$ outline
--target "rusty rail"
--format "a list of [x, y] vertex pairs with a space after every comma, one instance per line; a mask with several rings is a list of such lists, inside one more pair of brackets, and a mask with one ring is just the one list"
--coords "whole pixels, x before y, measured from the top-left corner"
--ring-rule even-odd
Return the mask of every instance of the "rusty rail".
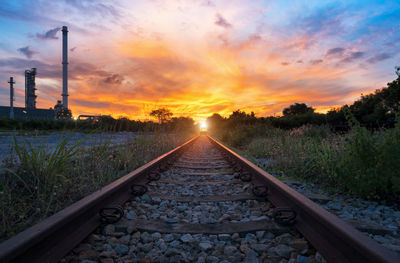
[[[167, 162], [175, 159], [199, 137], [195, 137], [182, 145], [141, 167], [59, 212], [4, 242], [0, 244], [0, 262], [56, 262], [60, 259], [100, 225], [99, 210], [105, 206], [121, 204], [127, 201], [130, 196], [130, 186], [134, 183], [145, 183], [147, 174], [154, 169], [158, 169]], [[277, 207], [284, 206], [293, 208], [297, 213], [296, 227], [329, 262], [400, 262], [400, 257], [393, 252], [381, 246], [334, 215], [330, 213], [295, 191], [255, 165], [223, 145], [215, 139], [208, 136], [211, 142], [223, 151], [225, 155], [253, 175], [254, 183], [267, 185], [269, 190], [268, 199]]]
[[377, 243], [336, 216], [330, 213], [306, 197], [297, 192], [254, 164], [234, 152], [222, 144], [216, 139], [209, 136], [210, 140], [243, 167], [249, 172], [256, 176], [256, 180], [258, 184], [266, 184], [269, 191], [268, 198], [276, 207], [289, 207], [297, 212], [296, 227], [329, 262], [353, 263], [356, 262], [400, 262], [400, 257], [393, 252]]
[[130, 186], [134, 183], [144, 183], [146, 179], [146, 174], [153, 169], [157, 169], [166, 162], [177, 157], [179, 155], [199, 137], [197, 136], [180, 146], [148, 163], [108, 185], [44, 220], [0, 244], [0, 263], [13, 262], [35, 262], [39, 263], [58, 262], [61, 258], [78, 244], [100, 225], [100, 221], [99, 210], [105, 206], [121, 204], [127, 201], [130, 197]]

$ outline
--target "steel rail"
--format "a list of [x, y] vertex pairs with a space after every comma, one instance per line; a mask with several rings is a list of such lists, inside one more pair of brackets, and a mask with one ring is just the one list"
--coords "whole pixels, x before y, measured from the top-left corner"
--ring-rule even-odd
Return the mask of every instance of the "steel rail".
[[[56, 262], [77, 245], [100, 225], [99, 210], [105, 206], [121, 204], [130, 199], [130, 187], [133, 183], [137, 184], [146, 182], [146, 174], [155, 169], [176, 158], [198, 138], [198, 136], [180, 146], [126, 175], [50, 217], [0, 244], [0, 263], [15, 262]], [[268, 199], [276, 206], [290, 207], [298, 213], [295, 226], [329, 262], [400, 262], [400, 257], [393, 252], [380, 245], [340, 219], [322, 208], [304, 196], [298, 193], [255, 165], [226, 147], [217, 140], [207, 135], [209, 140], [243, 168], [253, 175], [253, 183], [267, 185], [269, 190]]]
[[29, 262], [46, 263], [57, 262], [99, 226], [101, 221], [99, 214], [100, 209], [109, 205], [117, 205], [122, 204], [130, 199], [130, 186], [134, 183], [141, 183], [145, 182], [147, 173], [152, 170], [160, 167], [170, 160], [175, 158], [179, 155], [200, 136], [196, 136], [187, 142], [163, 155], [144, 165], [99, 190], [76, 202], [46, 219], [5, 241], [0, 244], [0, 263], [17, 262]]
[[254, 164], [242, 157], [225, 146], [216, 139], [207, 135], [211, 142], [221, 149], [249, 172], [257, 178], [252, 179], [258, 184], [263, 184], [268, 186], [268, 198], [276, 207], [289, 207], [297, 212], [296, 222], [295, 226], [318, 251], [330, 262], [352, 263], [357, 262], [369, 262], [373, 263], [382, 262], [391, 262], [396, 263], [400, 262], [400, 256], [386, 248], [380, 245], [339, 218], [321, 207], [306, 197], [297, 192]]

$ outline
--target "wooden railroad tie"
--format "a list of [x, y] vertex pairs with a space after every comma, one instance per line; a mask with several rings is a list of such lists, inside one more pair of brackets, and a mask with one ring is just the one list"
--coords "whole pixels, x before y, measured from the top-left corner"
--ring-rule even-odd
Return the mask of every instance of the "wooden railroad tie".
[[174, 200], [178, 202], [215, 202], [236, 201], [241, 201], [252, 200], [265, 201], [265, 198], [254, 196], [256, 195], [248, 194], [228, 195], [224, 195], [202, 196], [174, 196], [155, 194], [148, 194], [149, 197], [154, 198], [159, 198], [162, 200]]
[[279, 226], [271, 220], [264, 220], [245, 222], [231, 222], [203, 224], [179, 223], [172, 223], [174, 224], [167, 223], [161, 220], [150, 220], [136, 219], [130, 220], [124, 219], [119, 222], [119, 225], [126, 226], [132, 226], [141, 231], [151, 232], [170, 233], [211, 234], [222, 234], [245, 233], [260, 231], [267, 231], [276, 234], [281, 234], [289, 232], [291, 228]]

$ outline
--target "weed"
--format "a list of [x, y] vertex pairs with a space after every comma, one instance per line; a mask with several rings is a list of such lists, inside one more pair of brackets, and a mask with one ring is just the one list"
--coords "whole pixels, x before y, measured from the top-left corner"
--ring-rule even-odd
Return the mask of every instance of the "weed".
[[[400, 199], [400, 125], [398, 121], [394, 128], [372, 132], [361, 126], [348, 111], [346, 117], [352, 129], [348, 134], [342, 135], [331, 133], [326, 126], [315, 126], [307, 125], [288, 131], [264, 126], [264, 130], [250, 131], [254, 125], [243, 126], [234, 131], [226, 132], [221, 137], [224, 142], [240, 149], [248, 155], [257, 158], [264, 158], [271, 161], [263, 167], [273, 173], [283, 172], [292, 177], [304, 179], [308, 182], [320, 183], [327, 188], [343, 191], [367, 199], [395, 202]], [[228, 136], [233, 133], [237, 133], [236, 137]], [[251, 134], [246, 138], [246, 134]]]
[[24, 141], [22, 145], [18, 144], [15, 135], [14, 138], [14, 148], [17, 155], [20, 166], [20, 175], [10, 169], [9, 171], [15, 175], [29, 192], [33, 193], [37, 188], [39, 193], [41, 189], [47, 190], [48, 189], [52, 189], [57, 183], [59, 178], [71, 160], [76, 154], [78, 150], [78, 147], [84, 138], [79, 141], [70, 147], [66, 147], [70, 137], [61, 138], [58, 142], [54, 150], [46, 149], [44, 144], [39, 145], [36, 138], [36, 143], [34, 144]]
[[[51, 151], [37, 142], [33, 144], [26, 142], [18, 145], [14, 139], [16, 156], [18, 161], [7, 162], [0, 172], [0, 241], [13, 235], [47, 217], [72, 203], [104, 186], [177, 146], [189, 138], [190, 134], [170, 134], [154, 133], [150, 135], [141, 135], [126, 141], [125, 145], [111, 146], [106, 140], [102, 145], [88, 148], [78, 148], [78, 143], [68, 147], [68, 138], [60, 140], [55, 149]], [[15, 159], [10, 156], [10, 160]]]

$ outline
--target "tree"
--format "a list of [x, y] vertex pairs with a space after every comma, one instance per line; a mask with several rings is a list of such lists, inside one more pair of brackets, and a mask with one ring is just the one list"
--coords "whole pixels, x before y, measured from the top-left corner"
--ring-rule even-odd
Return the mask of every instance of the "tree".
[[255, 123], [257, 119], [254, 112], [252, 112], [249, 114], [246, 113], [246, 112], [238, 110], [234, 111], [233, 111], [231, 115], [228, 118], [229, 123], [234, 124], [232, 125], [243, 124], [253, 124]]
[[398, 77], [397, 79], [387, 84], [387, 87], [375, 90], [375, 92], [370, 94], [365, 95], [361, 94], [361, 98], [357, 100], [349, 106], [346, 105], [341, 107], [340, 110], [336, 109], [329, 111], [327, 115], [327, 119], [330, 124], [344, 123], [346, 120], [344, 112], [349, 109], [351, 113], [361, 124], [372, 128], [375, 127], [380, 127], [384, 126], [389, 127], [393, 126], [395, 121], [395, 115], [400, 109], [400, 67], [395, 67]]
[[387, 84], [387, 88], [378, 89], [373, 93], [366, 95], [362, 95], [360, 99], [354, 102], [350, 107], [352, 114], [362, 123], [366, 124], [392, 122], [395, 117], [395, 112], [399, 111], [400, 103], [400, 75], [397, 79]]
[[303, 114], [308, 113], [313, 113], [314, 111], [315, 110], [311, 107], [309, 107], [304, 103], [296, 103], [294, 104], [293, 104], [283, 110], [283, 115], [286, 116]]
[[213, 130], [222, 129], [224, 124], [226, 120], [226, 119], [219, 114], [218, 113], [214, 113], [212, 116], [208, 117], [206, 123], [207, 121], [208, 128], [209, 130]]
[[195, 127], [194, 124], [195, 123], [193, 119], [189, 117], [177, 117], [179, 118], [173, 117], [168, 123], [169, 130], [180, 131], [190, 131], [194, 130]]
[[161, 123], [161, 124], [166, 122], [172, 117], [173, 113], [168, 109], [164, 108], [159, 108], [161, 109], [153, 110], [150, 114], [150, 116], [154, 117], [158, 119], [159, 123]]

